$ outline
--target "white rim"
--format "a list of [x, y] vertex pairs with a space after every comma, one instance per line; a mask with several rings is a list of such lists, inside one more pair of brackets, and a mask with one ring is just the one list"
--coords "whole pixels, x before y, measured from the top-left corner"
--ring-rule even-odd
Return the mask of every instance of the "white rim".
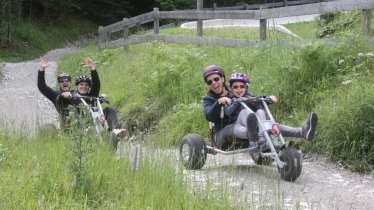
[[190, 146], [188, 144], [184, 144], [182, 147], [182, 157], [184, 162], [190, 161], [189, 160], [190, 156], [189, 152], [190, 154]]

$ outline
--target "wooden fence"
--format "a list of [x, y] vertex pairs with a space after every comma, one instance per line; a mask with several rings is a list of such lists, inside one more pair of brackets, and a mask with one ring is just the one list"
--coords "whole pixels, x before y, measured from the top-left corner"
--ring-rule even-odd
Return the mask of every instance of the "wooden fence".
[[[216, 10], [202, 10], [202, 5], [197, 5], [200, 10], [166, 11], [159, 11], [158, 7], [151, 12], [127, 19], [126, 17], [123, 20], [104, 27], [99, 27], [98, 32], [99, 36], [98, 43], [101, 49], [106, 48], [124, 46], [125, 48], [129, 45], [142, 43], [157, 40], [175, 43], [193, 43], [209, 45], [214, 45], [235, 47], [246, 46], [247, 41], [208, 37], [202, 37], [202, 20], [213, 19], [251, 19], [260, 20], [260, 41], [266, 40], [266, 19], [303, 15], [318, 14], [356, 10], [363, 10], [362, 32], [370, 35], [371, 10], [374, 6], [374, 0], [349, 0], [317, 1], [317, 3], [301, 4], [300, 3], [312, 2], [309, 0], [304, 0], [298, 1], [298, 5], [287, 6], [270, 8], [262, 8], [258, 10], [232, 10], [220, 10], [216, 8]], [[197, 20], [197, 36], [186, 36], [164, 35], [159, 35], [160, 19], [186, 20]], [[129, 28], [150, 22], [153, 22], [153, 35], [145, 35], [129, 36]], [[112, 34], [116, 32], [122, 32], [123, 36], [116, 40], [112, 40]], [[292, 3], [296, 4], [297, 0]]]

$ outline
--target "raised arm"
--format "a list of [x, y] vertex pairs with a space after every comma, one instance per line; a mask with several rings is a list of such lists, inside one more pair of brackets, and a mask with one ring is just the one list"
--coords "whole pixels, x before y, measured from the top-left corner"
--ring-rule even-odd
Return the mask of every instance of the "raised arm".
[[98, 97], [99, 96], [100, 88], [100, 81], [98, 73], [96, 69], [96, 68], [95, 64], [91, 58], [86, 57], [84, 60], [84, 67], [85, 67], [91, 70], [92, 85], [91, 89], [89, 93], [90, 96], [94, 96]]
[[40, 62], [38, 73], [37, 85], [40, 92], [46, 97], [55, 105], [56, 105], [56, 101], [55, 100], [58, 95], [58, 93], [48, 86], [46, 85], [45, 78], [45, 69], [49, 66], [48, 61], [49, 60], [45, 57], [43, 57]]

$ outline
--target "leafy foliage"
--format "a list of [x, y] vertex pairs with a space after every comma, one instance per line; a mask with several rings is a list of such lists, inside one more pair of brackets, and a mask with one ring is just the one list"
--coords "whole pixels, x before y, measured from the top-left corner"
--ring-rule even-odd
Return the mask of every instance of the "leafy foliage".
[[72, 42], [78, 39], [82, 34], [86, 34], [95, 29], [95, 26], [91, 22], [85, 21], [78, 21], [70, 19], [62, 23], [57, 23], [50, 25], [45, 25], [33, 22], [21, 21], [15, 24], [13, 35], [13, 43], [11, 48], [7, 48], [6, 40], [0, 38], [0, 61], [15, 61], [33, 59], [42, 55], [46, 52], [50, 50], [64, 46], [68, 41]]
[[326, 25], [321, 27], [317, 33], [317, 37], [319, 38], [340, 37], [346, 37], [351, 36], [357, 33], [357, 31], [360, 31], [359, 26], [360, 28], [360, 18], [361, 20], [360, 13], [357, 11], [353, 12], [343, 13], [335, 13], [333, 14], [331, 20]]

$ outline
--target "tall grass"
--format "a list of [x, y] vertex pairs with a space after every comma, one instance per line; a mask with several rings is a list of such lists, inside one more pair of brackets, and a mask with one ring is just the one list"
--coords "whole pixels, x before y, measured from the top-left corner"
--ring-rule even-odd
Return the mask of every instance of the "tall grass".
[[[121, 48], [98, 51], [96, 47], [91, 47], [80, 53], [65, 59], [61, 65], [64, 69], [76, 69], [73, 73], [77, 76], [81, 63], [81, 58], [87, 55], [95, 58], [102, 82], [102, 92], [108, 93], [112, 103], [120, 112], [121, 117], [130, 133], [135, 135], [140, 139], [146, 138], [147, 142], [152, 142], [164, 146], [177, 146], [182, 136], [188, 133], [198, 133], [207, 137], [208, 126], [204, 119], [201, 103], [207, 89], [202, 78], [202, 71], [207, 65], [214, 64], [221, 65], [225, 70], [227, 78], [231, 73], [240, 71], [249, 74], [251, 79], [250, 92], [257, 95], [278, 95], [280, 103], [270, 106], [279, 122], [293, 126], [301, 124], [311, 111], [317, 111], [317, 115], [322, 115], [318, 128], [315, 143], [304, 143], [305, 148], [311, 148], [313, 144], [317, 147], [324, 147], [323, 151], [335, 159], [344, 159], [353, 158], [357, 163], [364, 159], [368, 164], [365, 170], [373, 165], [370, 159], [372, 152], [361, 152], [357, 147], [355, 156], [351, 157], [349, 153], [339, 153], [331, 152], [336, 148], [329, 146], [326, 140], [330, 140], [335, 128], [325, 126], [327, 117], [337, 120], [336, 116], [324, 106], [330, 101], [330, 94], [342, 100], [355, 94], [357, 90], [345, 93], [338, 91], [342, 83], [359, 76], [366, 78], [368, 89], [371, 85], [373, 64], [371, 54], [372, 46], [367, 39], [356, 36], [348, 42], [334, 42], [324, 45], [317, 43], [302, 45], [297, 42], [288, 47], [277, 45], [260, 45], [248, 48], [228, 48], [212, 46], [198, 46], [186, 44], [170, 44], [159, 42], [154, 42], [131, 46], [126, 52]], [[365, 140], [359, 144], [369, 145], [370, 133], [362, 132], [364, 136], [358, 137]], [[358, 139], [346, 136], [341, 141], [354, 142]], [[335, 107], [342, 107], [346, 102], [331, 103]], [[310, 27], [314, 25], [302, 23], [301, 28]], [[355, 133], [355, 127], [351, 127], [348, 132]], [[230, 30], [236, 36], [236, 30]], [[365, 122], [364, 117], [359, 123]]]
[[134, 172], [130, 169], [131, 164], [126, 156], [119, 159], [114, 155], [109, 145], [104, 143], [92, 142], [92, 152], [86, 158], [83, 188], [76, 188], [74, 177], [75, 173], [72, 167], [75, 163], [73, 154], [68, 136], [58, 136], [54, 138], [39, 136], [32, 139], [14, 135], [10, 137], [0, 135], [0, 185], [0, 208], [5, 209], [48, 209], [52, 208], [63, 209], [119, 209], [123, 208], [134, 209], [152, 208], [153, 209], [232, 209], [223, 195], [215, 195], [209, 192], [197, 192], [191, 193], [188, 183], [184, 182], [181, 174], [175, 170], [175, 163], [167, 158], [144, 158], [143, 165], [138, 171]]
[[[68, 43], [78, 39], [80, 35], [95, 31], [97, 27], [88, 21], [84, 20], [65, 19], [64, 22], [59, 22], [51, 24], [41, 24], [36, 22], [24, 21], [24, 20], [14, 23], [12, 34], [13, 45], [10, 47], [6, 46], [6, 42], [0, 43], [0, 63], [5, 61], [10, 62], [33, 59], [44, 54], [50, 50], [62, 47]], [[6, 40], [5, 38], [0, 40]]]

